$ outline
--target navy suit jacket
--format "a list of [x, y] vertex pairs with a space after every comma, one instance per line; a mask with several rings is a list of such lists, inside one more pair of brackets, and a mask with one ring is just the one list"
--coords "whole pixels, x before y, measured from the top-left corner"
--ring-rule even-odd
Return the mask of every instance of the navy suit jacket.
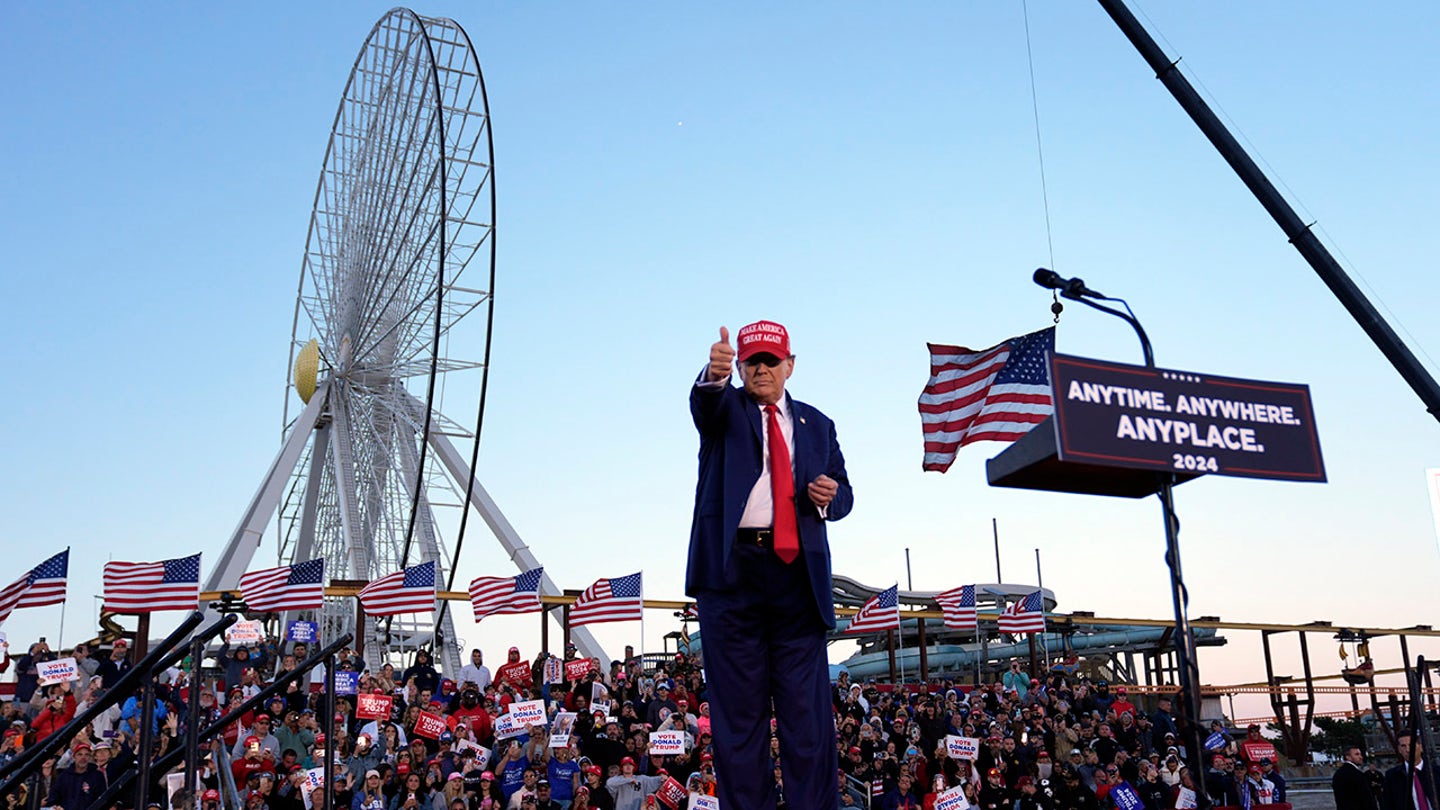
[[[729, 590], [745, 587], [728, 563], [747, 498], [762, 473], [762, 414], [757, 404], [740, 388], [727, 384], [714, 388], [691, 385], [690, 410], [700, 436], [699, 466], [685, 590], [692, 598], [707, 590]], [[788, 397], [792, 420], [794, 450], [791, 457], [795, 481], [795, 502], [800, 543], [818, 613], [827, 627], [834, 627], [833, 587], [825, 520], [839, 520], [851, 512], [853, 495], [832, 421], [817, 409]], [[807, 484], [823, 473], [840, 486], [823, 519], [806, 492]]]

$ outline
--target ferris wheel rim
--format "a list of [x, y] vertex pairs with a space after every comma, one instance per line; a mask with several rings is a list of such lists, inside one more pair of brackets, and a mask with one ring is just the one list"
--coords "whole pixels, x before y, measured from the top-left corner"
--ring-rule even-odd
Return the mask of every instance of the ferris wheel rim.
[[[441, 375], [442, 339], [453, 325], [476, 307], [462, 298], [458, 307], [470, 306], [448, 323], [444, 322], [451, 282], [449, 269], [458, 265], [455, 277], [478, 256], [485, 256], [489, 264], [484, 291], [460, 290], [483, 295], [485, 316], [483, 358], [480, 364], [480, 400], [473, 437], [478, 446], [483, 417], [494, 325], [494, 282], [496, 274], [496, 252], [493, 222], [496, 199], [493, 171], [494, 137], [490, 124], [488, 94], [473, 42], [462, 26], [450, 19], [424, 17], [408, 9], [393, 9], [375, 23], [355, 59], [334, 118], [312, 204], [312, 214], [307, 233], [307, 251], [302, 263], [293, 317], [284, 417], [288, 427], [295, 355], [306, 333], [322, 334], [322, 325], [309, 311], [302, 320], [308, 283], [314, 284], [310, 259], [321, 228], [317, 213], [327, 189], [327, 172], [335, 162], [339, 145], [337, 135], [358, 80], [357, 75], [381, 31], [402, 14], [424, 54], [424, 68], [414, 80], [427, 82], [433, 97], [425, 102], [433, 111], [435, 167], [440, 176], [432, 190], [440, 201], [434, 224], [437, 234], [432, 248], [435, 259], [433, 282], [425, 299], [436, 317], [427, 320], [426, 356], [413, 359], [429, 362], [427, 371], [399, 380], [401, 387], [423, 397], [424, 423], [418, 429], [420, 458], [413, 481], [406, 481], [410, 511], [407, 522], [405, 558], [414, 535], [427, 475], [426, 442], [437, 403], [435, 386]], [[475, 211], [485, 212], [488, 206], [489, 224], [479, 229], [480, 238], [456, 261], [454, 238], [467, 236], [466, 228], [477, 223], [463, 221]], [[461, 107], [456, 143], [452, 144], [447, 128], [454, 112], [445, 108], [449, 99], [456, 99]], [[456, 209], [451, 196], [451, 170], [459, 168], [456, 188], [470, 200], [468, 208], [462, 201]], [[455, 71], [458, 64], [471, 78], [441, 86], [441, 71]], [[442, 39], [462, 40], [463, 44], [447, 41], [443, 68], [432, 38], [432, 28]], [[481, 121], [473, 132], [466, 132], [470, 115]], [[455, 235], [450, 234], [452, 215], [460, 218]], [[475, 166], [485, 167], [471, 178], [463, 176]], [[333, 397], [346, 387], [343, 383], [330, 389]], [[485, 251], [475, 251], [487, 238], [490, 242]], [[332, 372], [337, 358], [327, 356]], [[484, 193], [476, 194], [484, 184], [490, 186]], [[330, 334], [330, 348], [337, 341]]]

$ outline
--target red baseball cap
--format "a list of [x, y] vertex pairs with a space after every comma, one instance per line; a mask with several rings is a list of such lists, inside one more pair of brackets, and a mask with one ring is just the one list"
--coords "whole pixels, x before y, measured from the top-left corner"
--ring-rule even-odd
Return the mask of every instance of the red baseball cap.
[[218, 790], [212, 789], [208, 789], [202, 795], [202, 801], [217, 801], [221, 798]]
[[621, 759], [620, 763], [623, 767], [623, 765], [628, 764], [634, 766], [636, 761], [631, 757], [627, 756]]
[[783, 325], [770, 321], [763, 320], [742, 327], [737, 334], [738, 358], [742, 363], [756, 354], [767, 353], [782, 359], [790, 357], [791, 351], [788, 332]]

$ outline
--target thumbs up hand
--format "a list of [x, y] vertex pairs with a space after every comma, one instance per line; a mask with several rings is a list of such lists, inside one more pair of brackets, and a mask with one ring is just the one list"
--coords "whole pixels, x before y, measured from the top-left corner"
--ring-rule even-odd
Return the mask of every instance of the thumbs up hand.
[[708, 379], [713, 382], [728, 379], [732, 373], [735, 350], [730, 344], [730, 337], [728, 329], [722, 325], [719, 330], [720, 340], [711, 345], [708, 372]]

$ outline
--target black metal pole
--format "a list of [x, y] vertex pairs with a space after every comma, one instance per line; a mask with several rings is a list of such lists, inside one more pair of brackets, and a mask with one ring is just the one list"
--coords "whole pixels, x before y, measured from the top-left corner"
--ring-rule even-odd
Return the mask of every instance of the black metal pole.
[[1436, 784], [1433, 764], [1436, 754], [1435, 741], [1426, 711], [1425, 703], [1426, 695], [1423, 689], [1422, 678], [1428, 667], [1423, 655], [1417, 659], [1415, 669], [1410, 676], [1411, 712], [1419, 732], [1418, 736], [1421, 743], [1421, 761], [1426, 765], [1419, 770], [1426, 781], [1430, 797], [1436, 796]]
[[142, 689], [139, 736], [137, 745], [138, 769], [138, 783], [135, 790], [134, 807], [138, 810], [144, 810], [148, 794], [153, 754], [152, 753], [155, 700], [155, 690], [153, 678], [146, 677]]
[[[196, 776], [199, 766], [199, 752], [200, 694], [203, 687], [202, 678], [202, 660], [206, 641], [198, 637], [191, 641], [190, 648], [191, 663], [190, 670], [190, 685], [184, 750], [185, 756], [184, 789], [188, 795], [195, 791], [196, 783]], [[195, 805], [192, 795], [191, 805]]]
[[324, 755], [324, 768], [325, 778], [323, 784], [325, 803], [323, 810], [333, 810], [334, 788], [333, 783], [335, 768], [335, 710], [336, 706], [335, 691], [335, 680], [336, 660], [333, 651], [325, 658], [325, 716], [324, 725], [326, 737], [326, 743]]
[[[293, 681], [307, 674], [317, 665], [352, 641], [351, 634], [346, 634], [301, 663], [290, 673], [281, 676], [254, 696], [200, 731], [200, 741], [208, 741], [247, 713], [259, 708], [273, 695], [278, 694]], [[136, 771], [132, 769], [126, 771], [91, 803], [92, 807], [111, 807], [114, 799], [136, 775]], [[157, 760], [152, 767], [163, 771], [175, 765], [183, 755], [182, 750], [171, 750]]]
[[[1178, 538], [1179, 522], [1174, 509], [1173, 496], [1174, 475], [1169, 473], [1160, 473], [1158, 494], [1164, 518], [1166, 547], [1165, 560], [1169, 569], [1172, 602], [1175, 618], [1174, 640], [1185, 725], [1181, 732], [1185, 745], [1187, 765], [1198, 791], [1197, 798], [1203, 806], [1207, 803], [1204, 781], [1204, 761], [1200, 721], [1201, 704], [1199, 690], [1200, 680], [1193, 632], [1188, 617], [1188, 592], [1183, 580]], [[1147, 334], [1138, 320], [1129, 312], [1106, 307], [1078, 294], [1061, 293], [1066, 297], [1099, 311], [1121, 318], [1132, 326], [1141, 344], [1146, 367], [1155, 368], [1153, 349]]]
[[1100, 4], [1150, 66], [1172, 95], [1281, 228], [1287, 238], [1410, 386], [1433, 416], [1440, 420], [1440, 386], [1397, 335], [1312, 231], [1297, 214], [1177, 68], [1178, 62], [1169, 58], [1121, 0], [1099, 0]]
[[48, 736], [8, 763], [0, 767], [0, 789], [0, 796], [12, 789], [8, 779], [15, 773], [63, 748], [74, 735], [112, 706], [122, 701], [140, 683], [167, 658], [167, 653], [186, 638], [204, 618], [198, 610], [182, 621], [178, 627], [118, 680], [100, 699], [78, 714], [62, 729]]

